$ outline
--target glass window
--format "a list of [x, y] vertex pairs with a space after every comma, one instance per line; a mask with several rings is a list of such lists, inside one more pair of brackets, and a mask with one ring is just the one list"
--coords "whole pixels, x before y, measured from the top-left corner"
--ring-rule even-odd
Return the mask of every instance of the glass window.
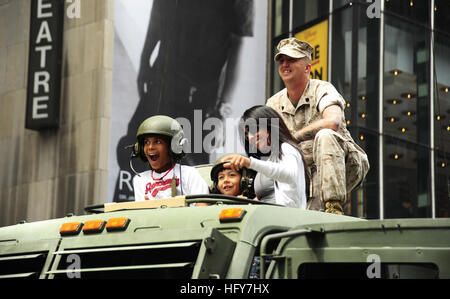
[[[345, 112], [347, 127], [355, 141], [365, 150], [368, 155], [371, 168], [363, 184], [349, 195], [345, 209], [346, 213], [357, 217], [374, 218], [379, 218], [378, 150], [378, 88], [379, 20], [366, 18], [366, 6], [354, 5], [333, 13], [332, 60], [332, 82], [347, 102]], [[358, 22], [355, 27], [358, 28], [357, 33], [353, 30], [353, 21]], [[352, 52], [356, 49], [357, 53]]]
[[429, 41], [430, 35], [427, 29], [402, 21], [395, 17], [386, 15], [385, 22], [384, 75], [383, 115], [384, 141], [384, 202], [386, 218], [409, 217], [430, 217], [430, 151], [429, 147], [430, 135], [429, 129], [430, 125], [429, 66]]
[[353, 1], [351, 0], [333, 0], [333, 10], [335, 10], [348, 4]]
[[351, 93], [351, 69], [352, 47], [352, 9], [350, 8], [333, 13], [332, 36], [332, 66], [331, 83], [335, 86], [337, 90], [344, 98], [347, 101], [346, 116], [347, 121], [351, 119], [351, 105], [350, 101]]
[[357, 96], [358, 115], [357, 120], [357, 126], [364, 127], [375, 131], [379, 130], [378, 119], [379, 73], [379, 49], [380, 45], [379, 36], [379, 19], [376, 18], [370, 19], [366, 17], [365, 7], [360, 7], [360, 11], [358, 39], [358, 62], [357, 69], [358, 73]]
[[305, 0], [301, 1], [295, 0], [293, 3], [293, 28], [299, 27], [311, 21], [323, 16], [327, 15], [329, 12], [329, 0]]
[[[346, 106], [344, 111], [347, 127], [355, 141], [359, 143], [365, 150], [367, 141], [371, 139], [368, 134], [363, 133], [359, 134], [358, 131], [357, 117], [355, 115], [359, 109], [358, 104], [352, 97], [352, 89], [354, 85], [352, 83], [352, 57], [353, 53], [352, 49], [353, 33], [353, 7], [349, 7], [342, 10], [335, 11], [333, 14], [332, 33], [332, 53], [331, 82], [346, 101]], [[345, 214], [361, 217], [367, 217], [367, 196], [370, 195], [366, 192], [368, 186], [367, 181], [351, 194], [347, 194], [347, 202], [345, 208]]]
[[280, 40], [289, 36], [289, 18], [290, 0], [274, 0], [272, 3], [272, 33], [275, 38], [272, 39], [271, 50], [272, 48], [271, 57], [271, 67], [270, 71], [271, 75], [270, 90], [272, 95], [284, 88], [284, 84], [278, 74], [277, 65], [273, 60], [273, 58], [276, 52], [276, 48]]
[[435, 29], [441, 31], [445, 33], [450, 33], [450, 1], [446, 0], [435, 0], [434, 13], [435, 11], [434, 19], [435, 17]]
[[273, 20], [272, 24], [273, 36], [278, 36], [289, 32], [289, 0], [276, 0], [272, 2], [273, 4]]
[[357, 84], [354, 84], [357, 90], [353, 94], [352, 106], [356, 106], [357, 112], [352, 118], [356, 118], [356, 129], [350, 124], [351, 131], [354, 139], [365, 151], [369, 158], [370, 170], [361, 189], [354, 192], [352, 199], [352, 205], [357, 205], [358, 208], [353, 208], [352, 216], [371, 218], [379, 218], [379, 168], [378, 164], [379, 142], [378, 134], [379, 128], [378, 124], [379, 88], [379, 49], [380, 45], [379, 38], [379, 19], [376, 18], [370, 19], [366, 17], [366, 6], [355, 5], [353, 9], [359, 13], [359, 24], [357, 48], [358, 50], [358, 60], [357, 67], [353, 69], [357, 71]]
[[450, 203], [449, 199], [450, 189], [449, 167], [450, 155], [447, 147], [447, 152], [440, 151], [436, 151], [435, 158], [436, 165], [435, 168], [435, 190], [436, 212], [436, 217], [450, 217], [449, 210], [450, 212]]
[[347, 207], [347, 215], [351, 215], [357, 217], [361, 217], [371, 219], [379, 219], [379, 184], [378, 180], [379, 176], [379, 159], [378, 153], [379, 135], [363, 128], [360, 128], [356, 137], [355, 140], [361, 148], [365, 151], [368, 156], [370, 167], [370, 169], [362, 185], [353, 191], [351, 199], [351, 207]]
[[384, 143], [385, 148], [383, 161], [384, 165], [384, 212], [385, 218], [408, 218], [431, 217], [431, 205], [430, 194], [428, 188], [430, 182], [429, 159], [429, 149], [394, 137], [385, 136]]
[[[385, 0], [384, 61], [379, 61], [379, 19], [367, 17], [366, 12], [369, 1], [333, 0], [332, 36], [330, 81], [347, 102], [345, 113], [348, 128], [354, 139], [368, 154], [371, 168], [362, 187], [350, 193], [346, 212], [355, 216], [371, 218], [379, 218], [379, 165], [384, 164], [384, 214], [386, 218], [405, 217], [431, 217], [431, 151], [435, 150], [435, 179], [436, 213], [437, 217], [449, 217], [450, 172], [448, 171], [450, 162], [450, 62], [450, 0], [434, 0], [435, 40], [434, 95], [430, 96], [430, 22], [431, 2], [418, 0]], [[292, 35], [307, 27], [327, 18], [330, 0], [273, 0], [272, 58], [278, 41], [289, 36], [289, 10], [292, 3]], [[383, 161], [379, 161], [379, 96], [378, 89], [380, 78], [383, 84]], [[278, 74], [276, 63], [271, 62], [271, 88], [272, 94], [282, 89], [284, 85]], [[431, 136], [430, 121], [434, 121], [434, 149], [430, 147]], [[379, 78], [379, 67], [383, 67], [384, 76]], [[434, 102], [434, 112], [429, 109], [432, 98]]]
[[429, 25], [430, 5], [429, 1], [417, 0], [385, 0], [385, 12], [393, 13], [397, 15], [402, 16], [410, 20], [421, 23], [425, 25]]
[[436, 33], [435, 38], [434, 59], [435, 57], [435, 73], [434, 112], [435, 117], [434, 122], [434, 136], [436, 152], [435, 155], [435, 183], [436, 217], [449, 217], [449, 212], [450, 173], [449, 169], [450, 155], [450, 78], [448, 74], [450, 73], [450, 62], [448, 53], [450, 53], [450, 38]]
[[384, 126], [384, 133], [393, 136], [410, 141], [429, 145], [430, 135], [429, 131], [430, 107], [429, 103], [430, 99], [429, 92], [429, 40], [430, 36], [428, 30], [418, 26], [403, 22], [394, 17], [386, 16], [385, 33], [384, 66]]

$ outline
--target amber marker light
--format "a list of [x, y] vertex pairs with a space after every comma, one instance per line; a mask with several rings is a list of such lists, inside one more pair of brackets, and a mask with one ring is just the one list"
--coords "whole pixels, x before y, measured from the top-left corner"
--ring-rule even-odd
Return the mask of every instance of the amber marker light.
[[127, 229], [129, 222], [130, 224], [130, 219], [125, 217], [121, 217], [119, 218], [112, 218], [107, 221], [106, 225], [106, 229], [108, 232], [111, 231], [123, 231]]
[[98, 233], [102, 232], [105, 226], [105, 221], [103, 220], [91, 220], [85, 222], [82, 231], [83, 229], [83, 233]]
[[71, 235], [75, 235], [79, 234], [83, 225], [83, 223], [79, 222], [71, 222], [69, 223], [63, 223], [60, 228], [59, 231], [62, 236]]
[[244, 209], [240, 208], [234, 208], [230, 209], [225, 209], [220, 212], [219, 217], [220, 222], [237, 222], [241, 221], [246, 213], [246, 212]]

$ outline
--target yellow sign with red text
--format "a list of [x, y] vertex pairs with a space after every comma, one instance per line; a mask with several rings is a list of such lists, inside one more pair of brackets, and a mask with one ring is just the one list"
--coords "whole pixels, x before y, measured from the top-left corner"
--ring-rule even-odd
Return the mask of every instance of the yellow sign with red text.
[[313, 48], [312, 59], [311, 78], [323, 80], [327, 81], [328, 79], [327, 69], [328, 57], [328, 19], [322, 22], [295, 34], [295, 37], [300, 40], [308, 42]]

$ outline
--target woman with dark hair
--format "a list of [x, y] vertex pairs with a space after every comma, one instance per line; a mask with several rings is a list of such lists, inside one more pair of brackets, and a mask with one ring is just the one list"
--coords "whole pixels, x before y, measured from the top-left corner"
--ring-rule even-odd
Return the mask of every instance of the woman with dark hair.
[[305, 176], [303, 159], [300, 152], [296, 146], [298, 142], [291, 134], [283, 120], [275, 110], [267, 106], [255, 106], [245, 111], [240, 121], [240, 135], [243, 140], [246, 152], [248, 157], [237, 154], [227, 156], [222, 159], [225, 168], [230, 168], [237, 171], [244, 167], [257, 171], [254, 186], [257, 199], [266, 202], [271, 202], [282, 205], [306, 209]]

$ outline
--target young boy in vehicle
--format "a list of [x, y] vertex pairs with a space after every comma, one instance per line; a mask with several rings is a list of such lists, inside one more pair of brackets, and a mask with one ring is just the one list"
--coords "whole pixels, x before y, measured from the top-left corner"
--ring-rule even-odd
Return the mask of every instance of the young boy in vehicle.
[[140, 173], [133, 178], [133, 184], [135, 196], [135, 201], [149, 200], [163, 198], [168, 198], [180, 195], [197, 194], [208, 194], [209, 190], [206, 183], [194, 167], [178, 164], [183, 156], [183, 146], [186, 141], [181, 125], [175, 120], [167, 116], [157, 115], [149, 118], [142, 122], [138, 129], [137, 136], [137, 142], [134, 147], [134, 154], [149, 164], [150, 170]]
[[232, 196], [247, 197], [245, 198], [254, 199], [253, 180], [256, 173], [248, 169], [244, 168], [238, 171], [224, 167], [225, 162], [222, 161], [223, 156], [216, 161], [212, 168], [210, 173], [210, 177], [213, 183], [210, 192], [213, 194], [220, 194]]

